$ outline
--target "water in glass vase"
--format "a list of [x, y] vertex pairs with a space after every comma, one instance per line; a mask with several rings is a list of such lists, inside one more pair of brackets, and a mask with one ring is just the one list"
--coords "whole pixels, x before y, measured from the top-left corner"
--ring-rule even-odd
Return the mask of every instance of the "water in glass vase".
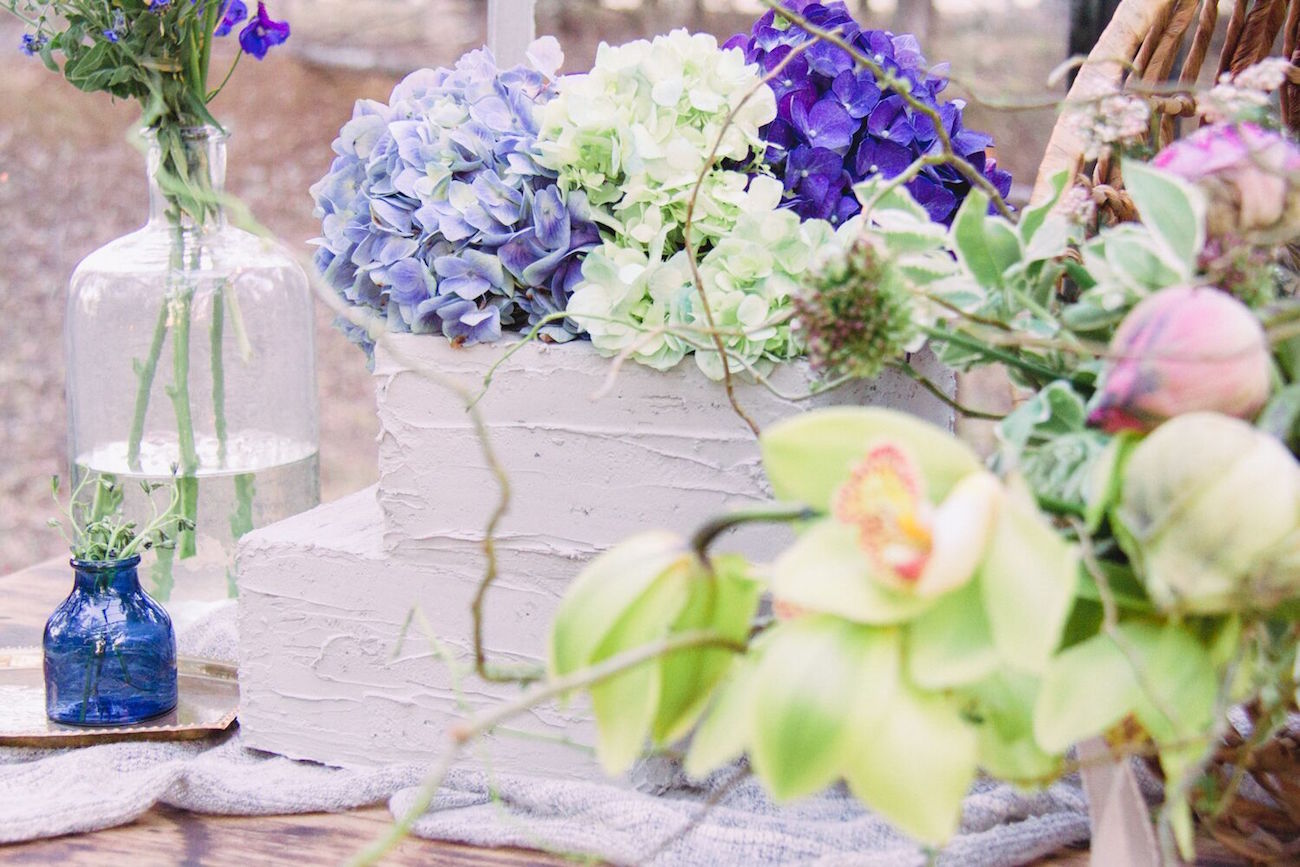
[[[198, 523], [193, 556], [179, 556], [180, 551], [146, 552], [140, 568], [142, 583], [151, 595], [163, 602], [179, 627], [199, 617], [218, 600], [234, 594], [235, 545], [245, 533], [309, 509], [319, 502], [318, 450], [315, 444], [278, 437], [262, 431], [233, 436], [226, 442], [224, 462], [220, 458], [219, 443], [214, 437], [195, 440], [200, 467], [197, 473]], [[141, 443], [139, 470], [130, 469], [126, 441], [111, 442], [75, 460], [78, 479], [86, 472], [113, 475], [125, 490], [124, 511], [129, 518], [146, 523], [150, 508], [138, 481], [170, 483], [177, 452], [176, 442], [147, 439]]]

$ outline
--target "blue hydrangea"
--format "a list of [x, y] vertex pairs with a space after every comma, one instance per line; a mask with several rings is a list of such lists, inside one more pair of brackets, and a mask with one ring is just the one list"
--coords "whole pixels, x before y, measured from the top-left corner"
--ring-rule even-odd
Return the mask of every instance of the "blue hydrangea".
[[[894, 177], [923, 155], [942, 152], [932, 120], [910, 107], [899, 94], [883, 89], [870, 72], [857, 68], [852, 57], [841, 48], [823, 41], [794, 56], [769, 83], [777, 96], [777, 117], [761, 131], [768, 144], [766, 160], [785, 186], [783, 204], [805, 218], [821, 218], [839, 225], [862, 209], [851, 187], [864, 179], [879, 175]], [[834, 31], [881, 66], [908, 80], [912, 95], [938, 110], [956, 152], [984, 174], [1005, 197], [1012, 179], [984, 154], [992, 137], [963, 127], [963, 101], [939, 101], [947, 82], [943, 67], [929, 67], [914, 36], [861, 28], [842, 2], [819, 3], [808, 0], [786, 0], [786, 5], [822, 29]], [[726, 46], [743, 48], [747, 61], [758, 64], [765, 75], [771, 73], [797, 47], [814, 37], [770, 10], [757, 21], [750, 33], [734, 36]], [[949, 222], [971, 185], [950, 163], [928, 167], [905, 186], [936, 222]]]
[[[504, 330], [524, 328], [557, 311], [563, 311], [581, 273], [581, 256], [601, 241], [581, 192], [563, 193], [555, 184], [555, 174], [534, 159], [537, 108], [553, 96], [552, 81], [562, 56], [553, 37], [535, 42], [527, 65], [501, 71], [488, 50], [471, 51], [450, 68], [417, 70], [397, 85], [388, 103], [362, 100], [332, 146], [337, 155], [328, 174], [311, 188], [323, 229], [316, 261], [326, 280], [349, 302], [382, 313], [393, 331], [440, 332], [453, 342], [469, 344], [498, 340]], [[559, 343], [574, 338], [578, 327], [564, 319], [544, 327], [544, 336]]]

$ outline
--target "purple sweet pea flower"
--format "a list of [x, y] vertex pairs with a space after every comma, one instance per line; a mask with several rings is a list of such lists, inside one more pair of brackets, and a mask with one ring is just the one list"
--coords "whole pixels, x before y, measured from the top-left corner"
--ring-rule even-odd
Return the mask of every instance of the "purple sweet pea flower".
[[288, 22], [276, 21], [270, 18], [264, 3], [259, 0], [257, 13], [241, 31], [239, 35], [239, 42], [243, 51], [259, 60], [263, 59], [270, 48], [284, 43], [290, 37], [290, 26]]
[[213, 34], [218, 37], [223, 37], [228, 35], [236, 25], [244, 21], [247, 17], [247, 8], [243, 0], [228, 0], [224, 8], [223, 15]]

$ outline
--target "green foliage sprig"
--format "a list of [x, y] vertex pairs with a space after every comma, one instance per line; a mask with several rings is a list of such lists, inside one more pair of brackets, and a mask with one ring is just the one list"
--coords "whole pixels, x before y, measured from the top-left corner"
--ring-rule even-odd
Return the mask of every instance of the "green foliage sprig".
[[[60, 478], [52, 477], [51, 491], [62, 517], [49, 519], [48, 524], [62, 533], [75, 559], [90, 562], [123, 561], [150, 549], [174, 549], [180, 532], [193, 530], [194, 522], [181, 513], [181, 492], [178, 483], [140, 482], [140, 486], [151, 509], [151, 517], [143, 527], [122, 515], [124, 490], [114, 477], [102, 474], [86, 475], [72, 491], [66, 504], [59, 503]], [[161, 510], [155, 495], [159, 491], [168, 491], [167, 506]]]

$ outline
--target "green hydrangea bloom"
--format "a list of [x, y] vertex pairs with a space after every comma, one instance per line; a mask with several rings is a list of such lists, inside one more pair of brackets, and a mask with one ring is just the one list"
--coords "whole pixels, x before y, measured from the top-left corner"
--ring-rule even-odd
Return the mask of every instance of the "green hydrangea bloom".
[[[748, 366], [763, 372], [771, 363], [803, 355], [804, 345], [792, 330], [787, 316], [797, 292], [821, 258], [839, 251], [843, 245], [828, 222], [817, 220], [802, 222], [792, 211], [774, 209], [738, 217], [731, 231], [702, 257], [698, 267], [717, 331], [722, 334], [733, 373]], [[723, 378], [722, 361], [709, 336], [708, 317], [700, 301], [685, 251], [679, 251], [662, 261], [635, 247], [608, 242], [587, 256], [582, 281], [569, 302], [568, 312], [589, 333], [596, 348], [607, 356], [626, 353], [636, 361], [662, 370], [672, 367], [693, 351], [698, 367], [713, 380]]]
[[592, 71], [559, 79], [557, 96], [541, 109], [537, 161], [558, 173], [558, 184], [566, 190], [582, 190], [602, 221], [626, 245], [635, 244], [656, 257], [669, 257], [683, 246], [682, 232], [690, 198], [698, 177], [708, 170], [697, 198], [692, 243], [702, 247], [727, 234], [742, 211], [758, 210], [773, 194], [779, 202], [780, 186], [761, 185], [759, 193], [749, 190], [746, 172], [723, 167], [724, 163], [747, 164], [765, 147], [758, 130], [776, 116], [775, 96], [738, 49], [722, 50], [713, 36], [678, 30], [649, 42], [640, 40], [616, 47], [601, 44]]

